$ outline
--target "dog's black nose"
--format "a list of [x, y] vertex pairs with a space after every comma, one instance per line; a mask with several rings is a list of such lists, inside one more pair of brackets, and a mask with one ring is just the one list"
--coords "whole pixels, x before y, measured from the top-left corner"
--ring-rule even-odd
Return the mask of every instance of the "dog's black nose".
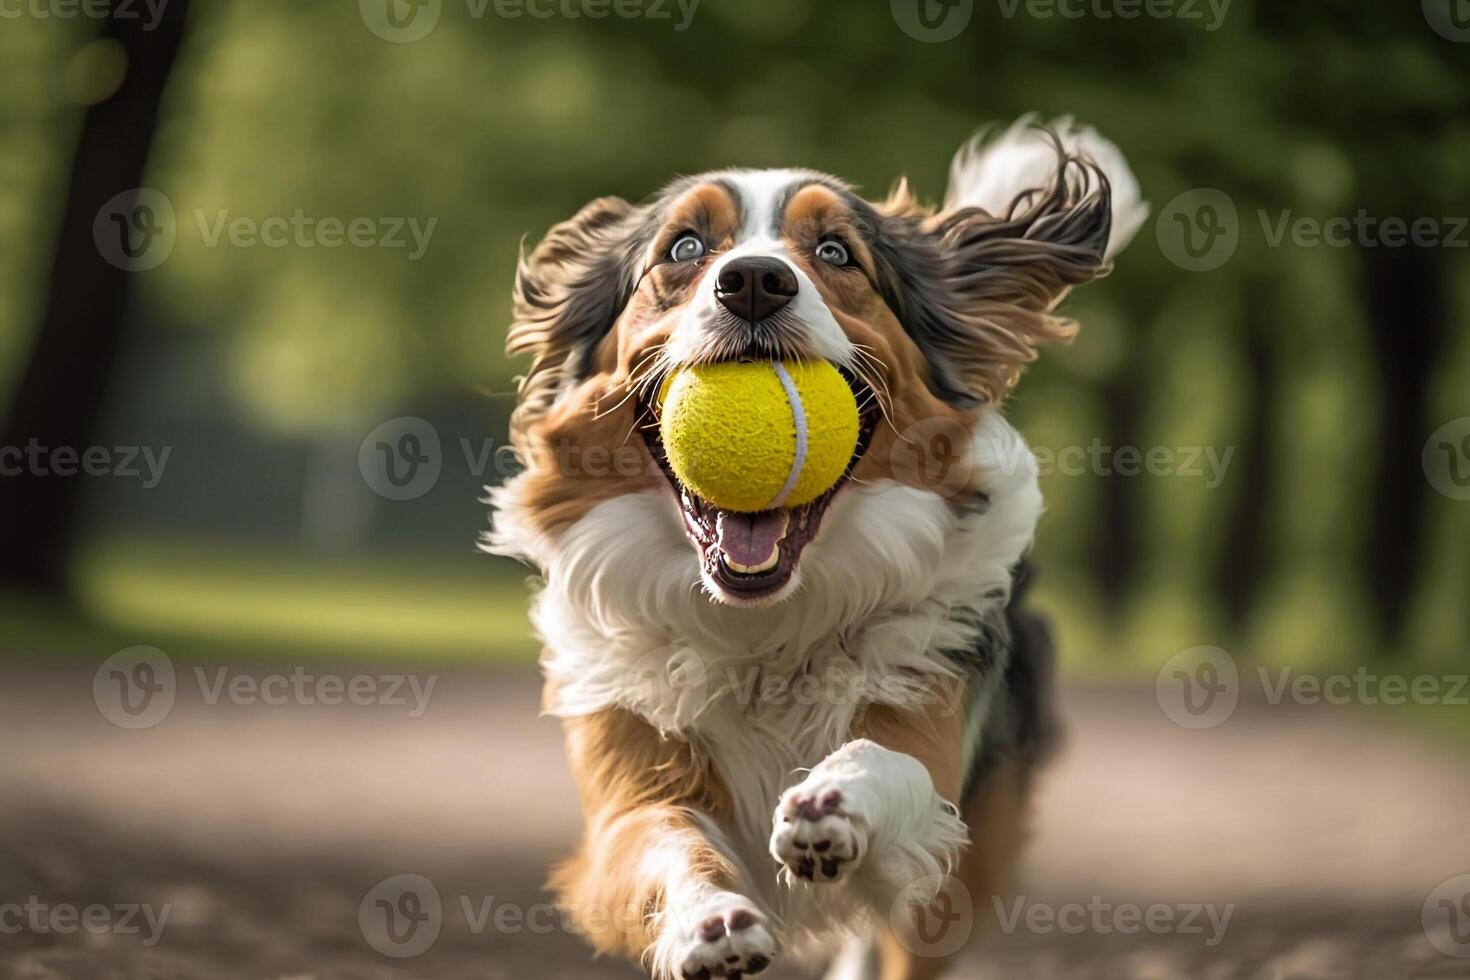
[[733, 260], [721, 272], [716, 283], [716, 295], [721, 304], [737, 317], [752, 324], [758, 323], [785, 307], [798, 294], [799, 286], [795, 273], [789, 265], [779, 259], [753, 257]]

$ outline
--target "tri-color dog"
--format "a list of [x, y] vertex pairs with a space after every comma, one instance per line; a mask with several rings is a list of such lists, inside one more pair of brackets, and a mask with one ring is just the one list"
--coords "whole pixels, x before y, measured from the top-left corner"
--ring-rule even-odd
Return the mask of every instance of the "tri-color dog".
[[[934, 977], [943, 972], [954, 943], [914, 942], [911, 924], [941, 896], [962, 888], [978, 910], [1003, 891], [1024, 835], [1029, 783], [1050, 739], [1050, 651], [1044, 625], [1019, 609], [1019, 582], [1043, 504], [1028, 449], [1000, 412], [1003, 401], [1041, 345], [1070, 339], [1076, 326], [1053, 312], [1069, 289], [1099, 276], [1146, 216], [1134, 178], [1115, 146], [1066, 120], [1046, 129], [1025, 120], [961, 151], [943, 207], [922, 207], [902, 182], [886, 200], [870, 203], [839, 179], [807, 170], [725, 171], [679, 180], [646, 205], [601, 198], [555, 229], [519, 264], [509, 350], [531, 356], [512, 430], [526, 470], [491, 493], [495, 512], [486, 548], [530, 562], [543, 578], [532, 616], [545, 645], [546, 709], [563, 719], [587, 825], [580, 849], [553, 877], [560, 900], [598, 950], [630, 956], [659, 978], [747, 977], [786, 955], [829, 959], [833, 976]], [[757, 569], [724, 559], [727, 516], [680, 484], [668, 467], [654, 421], [659, 380], [677, 367], [730, 359], [827, 359], [844, 372], [864, 406], [862, 435], [844, 480], [816, 501], [780, 514], [779, 555]]]

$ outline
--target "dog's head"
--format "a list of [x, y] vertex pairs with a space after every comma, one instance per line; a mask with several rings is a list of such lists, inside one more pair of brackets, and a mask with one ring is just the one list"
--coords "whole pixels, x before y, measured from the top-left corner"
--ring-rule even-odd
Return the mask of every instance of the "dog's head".
[[[962, 455], [980, 415], [1001, 402], [1043, 344], [1070, 339], [1075, 327], [1052, 312], [1068, 290], [1106, 272], [1110, 243], [1133, 229], [1115, 229], [1108, 174], [1082, 143], [1091, 133], [1018, 127], [960, 154], [948, 202], [938, 210], [920, 206], [902, 183], [885, 201], [867, 201], [839, 179], [806, 170], [728, 171], [682, 179], [642, 206], [601, 198], [552, 231], [519, 265], [510, 351], [532, 357], [513, 422], [514, 441], [529, 469], [516, 480], [517, 507], [540, 535], [556, 537], [610, 498], [654, 494], [665, 500], [668, 523], [682, 528], [693, 550], [690, 572], [714, 600], [728, 604], [766, 604], [786, 598], [799, 587], [803, 552], [819, 536], [872, 534], [872, 528], [844, 526], [832, 506], [850, 487], [891, 481], [936, 492], [924, 433], [960, 433], [945, 448]], [[734, 359], [826, 359], [847, 376], [862, 407], [862, 436], [843, 482], [812, 503], [778, 513], [750, 516], [724, 513], [680, 484], [666, 464], [651, 403], [662, 377], [681, 366]], [[756, 573], [737, 573], [723, 554], [721, 536], [740, 522], [784, 526], [775, 566]], [[962, 506], [978, 488], [969, 482], [941, 489], [953, 506]], [[630, 571], [639, 561], [640, 542], [632, 535], [627, 544]], [[1142, 220], [1130, 210], [1118, 224]]]

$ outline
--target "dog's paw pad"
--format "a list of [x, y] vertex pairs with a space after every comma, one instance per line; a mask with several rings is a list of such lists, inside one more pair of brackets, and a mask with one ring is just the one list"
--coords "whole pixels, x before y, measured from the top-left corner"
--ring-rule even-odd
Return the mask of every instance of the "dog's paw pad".
[[825, 780], [810, 780], [785, 794], [776, 812], [770, 852], [792, 875], [813, 883], [836, 883], [861, 863], [867, 848], [866, 822], [840, 789], [832, 786]]
[[692, 917], [694, 928], [683, 942], [678, 961], [682, 980], [709, 980], [720, 977], [734, 980], [759, 974], [770, 966], [776, 955], [775, 943], [764, 917], [741, 896], [723, 895], [711, 903], [711, 908]]

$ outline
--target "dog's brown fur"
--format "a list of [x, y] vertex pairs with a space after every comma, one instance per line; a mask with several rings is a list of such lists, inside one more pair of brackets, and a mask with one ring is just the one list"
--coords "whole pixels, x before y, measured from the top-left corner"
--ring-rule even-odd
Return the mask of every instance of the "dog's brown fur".
[[[730, 797], [710, 764], [687, 743], [667, 739], [631, 713], [618, 709], [566, 722], [569, 762], [581, 796], [587, 826], [579, 853], [556, 869], [550, 884], [560, 903], [597, 951], [640, 959], [656, 938], [659, 915], [667, 911], [664, 894], [688, 880], [699, 880], [721, 889], [738, 890], [738, 874], [727, 858], [710, 845], [693, 815], [697, 813], [720, 819], [730, 813]], [[673, 860], [645, 860], [652, 854], [669, 854]]]

